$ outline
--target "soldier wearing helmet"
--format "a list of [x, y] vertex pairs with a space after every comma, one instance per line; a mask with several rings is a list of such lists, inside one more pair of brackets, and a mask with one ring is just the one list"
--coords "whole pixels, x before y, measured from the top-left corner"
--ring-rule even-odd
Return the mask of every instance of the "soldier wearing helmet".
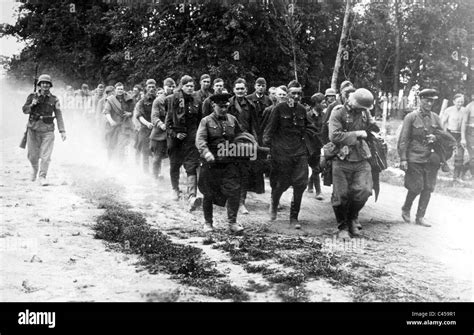
[[50, 93], [50, 89], [53, 85], [50, 75], [42, 74], [38, 79], [39, 91], [29, 95], [22, 109], [24, 114], [29, 114], [29, 118], [27, 126], [27, 155], [33, 169], [31, 177], [31, 181], [35, 181], [39, 172], [39, 181], [42, 186], [47, 186], [46, 178], [50, 162], [54, 144], [54, 119], [56, 118], [60, 134], [63, 141], [67, 139], [61, 110], [58, 98]]
[[438, 170], [440, 166], [440, 156], [436, 158], [436, 154], [432, 152], [432, 143], [438, 140], [434, 133], [436, 129], [442, 129], [442, 124], [438, 115], [431, 111], [435, 100], [437, 99], [437, 91], [433, 89], [424, 89], [418, 95], [420, 99], [420, 107], [407, 115], [404, 119], [398, 143], [398, 151], [400, 158], [400, 168], [405, 171], [405, 186], [408, 190], [405, 202], [402, 208], [402, 217], [405, 222], [410, 222], [410, 210], [415, 199], [419, 194], [419, 200], [415, 223], [422, 226], [431, 226], [423, 220], [431, 195], [434, 190], [436, 182]]
[[373, 106], [374, 99], [372, 93], [366, 89], [361, 88], [356, 90], [350, 95], [344, 105], [337, 106], [332, 112], [329, 122], [329, 139], [339, 150], [332, 164], [333, 186], [332, 203], [338, 225], [339, 237], [344, 239], [349, 237], [348, 231], [353, 236], [359, 236], [361, 227], [358, 221], [358, 215], [372, 192], [372, 180], [371, 167], [368, 159], [371, 155], [370, 150], [366, 141], [368, 129], [379, 131], [369, 111]]

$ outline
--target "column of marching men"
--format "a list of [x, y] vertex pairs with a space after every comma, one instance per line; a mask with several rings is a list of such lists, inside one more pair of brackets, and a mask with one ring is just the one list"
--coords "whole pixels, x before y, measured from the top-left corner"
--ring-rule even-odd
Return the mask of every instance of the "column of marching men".
[[[303, 88], [295, 79], [288, 84], [268, 88], [265, 78], [258, 78], [254, 84], [254, 92], [249, 95], [246, 79], [238, 78], [231, 84], [205, 74], [200, 77], [199, 86], [191, 76], [185, 75], [177, 83], [171, 78], [166, 78], [160, 88], [154, 79], [146, 79], [144, 91], [139, 84], [127, 93], [123, 83], [118, 82], [113, 86], [98, 85], [92, 92], [85, 83], [76, 93], [68, 85], [64, 96], [91, 102], [86, 107], [71, 109], [71, 120], [85, 119], [92, 129], [103, 131], [103, 139], [109, 160], [119, 165], [125, 163], [127, 148], [134, 147], [136, 163], [147, 173], [151, 172], [157, 182], [163, 183], [162, 160], [169, 158], [169, 173], [174, 201], [185, 199], [190, 212], [202, 207], [204, 218], [203, 230], [209, 232], [214, 229], [213, 205], [226, 206], [229, 229], [233, 233], [241, 233], [245, 227], [237, 219], [239, 213], [248, 216], [247, 192], [265, 193], [265, 176], [271, 188], [268, 214], [271, 221], [277, 219], [282, 194], [291, 187], [290, 224], [294, 229], [302, 229], [298, 219], [304, 192], [315, 193], [316, 200], [323, 200], [320, 174], [324, 174], [324, 185], [333, 185], [331, 202], [341, 238], [359, 237], [362, 227], [357, 217], [373, 191], [373, 169], [369, 137], [380, 131], [370, 112], [374, 104], [374, 96], [364, 88], [356, 89], [350, 81], [341, 82], [339, 93], [330, 88], [323, 93], [317, 92], [303, 104]], [[410, 222], [410, 209], [415, 198], [420, 195], [415, 224], [429, 226], [424, 217], [431, 193], [434, 189], [438, 169], [444, 162], [446, 148], [453, 145], [473, 151], [470, 115], [474, 106], [468, 105], [466, 112], [456, 119], [457, 131], [464, 131], [455, 142], [438, 116], [430, 110], [437, 95], [436, 90], [426, 89], [419, 93], [420, 107], [405, 117], [398, 146], [402, 169], [406, 170], [405, 185], [408, 190], [406, 201], [402, 208], [402, 216], [405, 221]], [[56, 118], [63, 140], [67, 139], [59, 101], [50, 91], [52, 81], [49, 75], [41, 75], [38, 82], [39, 91], [29, 95], [22, 112], [29, 115], [27, 137], [28, 157], [33, 168], [32, 181], [39, 177], [41, 185], [46, 185], [46, 176], [54, 140], [54, 124], [52, 120]], [[181, 167], [186, 173], [186, 190], [180, 188]], [[460, 176], [462, 160], [456, 157], [456, 179]], [[454, 128], [448, 121], [451, 114], [448, 110], [443, 122]], [[231, 85], [230, 93], [225, 89], [226, 84]]]

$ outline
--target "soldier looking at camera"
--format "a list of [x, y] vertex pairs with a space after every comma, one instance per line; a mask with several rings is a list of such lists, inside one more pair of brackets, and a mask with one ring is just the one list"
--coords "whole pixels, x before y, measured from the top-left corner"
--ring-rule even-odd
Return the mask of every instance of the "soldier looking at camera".
[[54, 119], [56, 118], [60, 134], [63, 141], [66, 141], [66, 135], [63, 118], [58, 98], [49, 91], [53, 85], [51, 77], [46, 74], [42, 74], [38, 79], [39, 91], [29, 95], [22, 109], [24, 114], [29, 114], [27, 129], [27, 155], [32, 167], [31, 181], [35, 181], [39, 172], [39, 181], [42, 186], [48, 185], [46, 179], [53, 149], [55, 136], [54, 135]]

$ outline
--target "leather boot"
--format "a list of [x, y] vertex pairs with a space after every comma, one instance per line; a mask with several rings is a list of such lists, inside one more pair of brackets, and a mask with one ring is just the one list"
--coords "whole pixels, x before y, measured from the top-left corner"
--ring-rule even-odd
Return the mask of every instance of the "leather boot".
[[196, 196], [197, 188], [197, 176], [195, 175], [188, 175], [187, 178], [187, 188], [189, 207], [189, 211], [193, 211], [201, 205], [202, 200], [201, 198]]
[[362, 228], [358, 220], [358, 215], [360, 211], [364, 206], [366, 202], [352, 201], [349, 206], [348, 214], [348, 218], [349, 232], [354, 236], [358, 236], [360, 235], [360, 231]]
[[295, 189], [294, 188], [293, 195], [293, 196], [290, 207], [290, 225], [294, 225], [295, 229], [299, 229], [302, 227], [301, 226], [298, 221], [298, 217], [300, 210], [302, 198], [302, 192]]
[[316, 196], [315, 196], [317, 200], [322, 200], [324, 199], [321, 193], [321, 187], [319, 174], [315, 174], [313, 177], [313, 181], [315, 188], [316, 192]]
[[228, 220], [229, 228], [232, 233], [239, 233], [243, 231], [244, 229], [241, 225], [236, 222], [237, 220], [237, 216], [239, 208], [239, 199], [237, 198], [228, 198], [226, 204]]
[[340, 206], [333, 206], [333, 210], [335, 215], [338, 226], [338, 229], [341, 230], [347, 228], [347, 214], [344, 206], [342, 205], [338, 205]]
[[415, 198], [416, 198], [417, 194], [413, 192], [409, 191], [408, 192], [405, 201], [404, 205], [402, 207], [402, 217], [405, 222], [409, 223], [410, 221], [410, 211]]
[[429, 201], [431, 196], [431, 192], [424, 190], [423, 190], [420, 195], [416, 217], [416, 224], [419, 225], [427, 227], [431, 227], [431, 225], [425, 222], [424, 218]]
[[282, 193], [275, 191], [275, 189], [272, 189], [271, 197], [270, 212], [270, 220], [276, 220], [279, 204], [279, 203]]
[[205, 231], [203, 232], [208, 232], [213, 230], [213, 203], [211, 198], [204, 196], [202, 209], [203, 208], [204, 219], [205, 221], [203, 230]]

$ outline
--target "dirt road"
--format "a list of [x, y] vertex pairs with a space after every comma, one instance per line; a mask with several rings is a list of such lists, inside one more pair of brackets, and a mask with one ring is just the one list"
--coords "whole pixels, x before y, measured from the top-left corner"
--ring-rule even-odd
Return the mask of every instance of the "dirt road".
[[[130, 163], [118, 168], [106, 165], [104, 154], [89, 142], [70, 140], [61, 144], [58, 136], [49, 175], [50, 185], [42, 188], [29, 180], [30, 168], [24, 151], [17, 147], [18, 138], [10, 138], [2, 141], [1, 213], [0, 246], [2, 269], [0, 295], [2, 301], [216, 301], [221, 299], [207, 295], [192, 285], [185, 285], [166, 273], [150, 273], [141, 266], [137, 255], [121, 251], [94, 237], [93, 225], [103, 210], [77, 191], [83, 182], [107, 180], [123, 186], [122, 198], [131, 204], [132, 209], [144, 214], [149, 224], [168, 235], [174, 243], [188, 244], [202, 249], [203, 253], [230, 282], [248, 294], [248, 301], [473, 301], [472, 199], [455, 199], [433, 193], [427, 217], [434, 227], [429, 228], [403, 223], [399, 213], [406, 191], [402, 188], [384, 184], [378, 202], [371, 198], [359, 217], [363, 227], [363, 237], [344, 243], [336, 239], [334, 217], [330, 204], [330, 188], [324, 187], [324, 201], [318, 201], [310, 194], [305, 194], [300, 216], [303, 228], [299, 231], [291, 229], [288, 223], [291, 192], [286, 192], [282, 199], [283, 209], [274, 223], [269, 223], [267, 217], [269, 186], [265, 195], [249, 195], [248, 204], [250, 215], [239, 215], [239, 219], [247, 229], [246, 237], [227, 237], [224, 210], [215, 209], [217, 231], [213, 238], [215, 243], [203, 243], [209, 238], [201, 232], [202, 212], [186, 212], [185, 202], [171, 202], [168, 178], [159, 184], [140, 172]], [[251, 247], [257, 238], [272, 251], [262, 258], [249, 257]], [[329, 262], [324, 263], [320, 259], [302, 262], [302, 255], [314, 257], [312, 251], [317, 244]], [[294, 286], [288, 279], [278, 281], [274, 275], [289, 271], [302, 276]], [[238, 260], [236, 250], [247, 258]], [[230, 251], [229, 244], [238, 246]]]

